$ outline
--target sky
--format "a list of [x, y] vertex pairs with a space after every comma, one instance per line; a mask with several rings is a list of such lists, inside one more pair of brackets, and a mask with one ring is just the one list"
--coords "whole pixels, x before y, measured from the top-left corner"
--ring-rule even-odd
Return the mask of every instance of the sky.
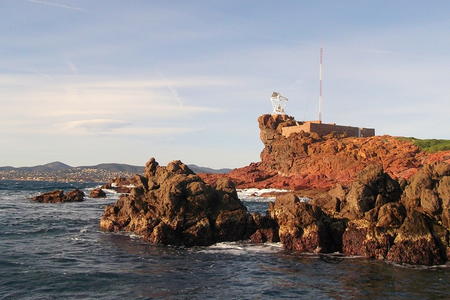
[[0, 165], [27, 166], [59, 161], [75, 166], [112, 162], [142, 165], [152, 156], [163, 165], [174, 159], [214, 168], [241, 167], [258, 160], [263, 145], [259, 139], [257, 117], [272, 110], [270, 100], [271, 91], [277, 91], [289, 98], [286, 112], [299, 120], [317, 119], [319, 86], [319, 48], [324, 47], [324, 90], [323, 121], [345, 125], [375, 128], [377, 134], [450, 139], [450, 1], [368, 1], [276, 1], [254, 0], [241, 1], [63, 0], [0, 0]]

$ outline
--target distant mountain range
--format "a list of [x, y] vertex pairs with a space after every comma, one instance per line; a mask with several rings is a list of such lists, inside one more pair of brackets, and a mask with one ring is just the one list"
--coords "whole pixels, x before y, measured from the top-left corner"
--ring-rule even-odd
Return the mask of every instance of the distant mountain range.
[[[113, 163], [104, 163], [91, 166], [85, 166], [73, 167], [64, 163], [56, 161], [47, 164], [29, 167], [21, 167], [17, 168], [9, 166], [0, 167], [0, 171], [11, 171], [34, 172], [46, 172], [67, 171], [73, 169], [82, 170], [86, 169], [105, 170], [111, 172], [116, 172], [135, 173], [140, 174], [144, 172], [144, 167], [125, 164]], [[216, 169], [205, 167], [198, 166], [194, 164], [188, 164], [189, 168], [196, 173], [208, 173], [212, 174], [223, 173], [228, 173], [232, 170], [225, 168], [221, 169]]]

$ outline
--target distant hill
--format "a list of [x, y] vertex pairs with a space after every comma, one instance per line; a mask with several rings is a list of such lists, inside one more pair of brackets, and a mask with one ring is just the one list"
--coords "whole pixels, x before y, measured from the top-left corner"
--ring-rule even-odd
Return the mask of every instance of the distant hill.
[[[121, 172], [137, 174], [142, 174], [144, 171], [144, 167], [132, 165], [115, 163], [104, 163], [91, 166], [85, 166], [73, 167], [58, 161], [56, 162], [52, 162], [47, 164], [29, 167], [21, 167], [17, 168], [9, 166], [0, 167], [0, 171], [10, 171], [33, 172], [52, 172], [70, 170], [79, 170], [88, 169], [105, 170], [111, 172]], [[211, 168], [198, 166], [194, 164], [187, 165], [196, 173], [208, 173], [212, 174], [223, 173], [229, 173], [232, 169], [213, 169]]]
[[0, 167], [0, 171], [11, 171], [16, 169], [16, 168], [9, 166], [3, 166], [5, 167]]
[[26, 167], [18, 168], [15, 169], [20, 169], [23, 171], [34, 171], [41, 172], [58, 171], [65, 170], [73, 168], [73, 167], [58, 161], [54, 162], [52, 162], [47, 164], [30, 167]]
[[109, 171], [114, 172], [124, 172], [141, 174], [144, 170], [144, 167], [125, 164], [113, 163], [103, 163], [98, 165], [90, 166], [81, 166], [76, 168], [83, 169], [100, 169]]
[[232, 171], [232, 169], [225, 168], [219, 169], [214, 169], [206, 167], [201, 167], [194, 164], [188, 164], [188, 167], [193, 171], [196, 173], [201, 173], [216, 174], [220, 174], [224, 173], [224, 174], [228, 173]]

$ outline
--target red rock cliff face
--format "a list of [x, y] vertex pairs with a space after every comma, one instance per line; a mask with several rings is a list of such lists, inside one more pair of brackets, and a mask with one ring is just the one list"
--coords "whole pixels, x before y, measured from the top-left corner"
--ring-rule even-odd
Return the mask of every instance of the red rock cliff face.
[[[408, 141], [389, 136], [378, 136], [363, 138], [347, 137], [335, 135], [320, 136], [314, 133], [302, 133], [293, 134], [286, 138], [281, 133], [283, 127], [295, 125], [295, 118], [285, 115], [273, 115], [267, 114], [259, 117], [260, 138], [264, 145], [264, 149], [261, 153], [261, 162], [245, 167], [234, 170], [226, 176], [235, 181], [240, 188], [253, 187], [263, 188], [268, 187], [293, 189], [308, 188], [325, 188], [330, 187], [337, 183], [348, 185], [362, 169], [371, 164], [379, 164], [392, 177], [398, 179], [411, 177], [424, 164], [436, 161], [445, 161], [450, 162], [450, 150], [434, 154], [429, 154], [422, 151], [416, 146]], [[206, 181], [215, 181], [215, 175], [203, 176]]]
[[[355, 178], [356, 174], [370, 164], [380, 164], [389, 175], [395, 178], [407, 178], [416, 173], [418, 169], [431, 160], [435, 160], [436, 155], [430, 155], [422, 151], [416, 146], [408, 141], [404, 141], [390, 136], [378, 136], [363, 138], [346, 137], [329, 135], [321, 137], [315, 134], [304, 133], [294, 134], [286, 138], [281, 134], [281, 129], [286, 126], [290, 126], [295, 122], [292, 117], [277, 115], [263, 115], [258, 118], [261, 139], [265, 147], [261, 154], [260, 168], [269, 171], [273, 171], [282, 176], [294, 176], [298, 183], [307, 186], [331, 185], [337, 182], [342, 183], [349, 183]], [[441, 154], [439, 160], [450, 160], [450, 151]]]

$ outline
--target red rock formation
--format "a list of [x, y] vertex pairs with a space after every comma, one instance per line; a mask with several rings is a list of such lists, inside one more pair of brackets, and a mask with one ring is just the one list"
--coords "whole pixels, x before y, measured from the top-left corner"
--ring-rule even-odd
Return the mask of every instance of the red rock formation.
[[349, 185], [360, 171], [370, 164], [379, 164], [393, 179], [408, 178], [415, 174], [423, 165], [437, 161], [443, 161], [450, 162], [450, 150], [431, 154], [422, 151], [416, 146], [407, 140], [403, 140], [389, 136], [378, 136], [363, 138], [346, 137], [332, 134], [325, 136], [320, 136], [314, 133], [298, 133], [290, 135], [288, 139], [282, 135], [282, 128], [295, 124], [295, 120], [291, 117], [284, 115], [266, 115], [259, 116], [260, 137], [265, 146], [261, 154], [261, 162], [252, 164], [246, 167], [236, 169], [226, 175], [208, 174], [199, 174], [207, 182], [214, 182], [217, 178], [225, 176], [236, 182], [238, 188], [254, 187], [259, 188], [282, 188], [294, 190], [309, 188], [329, 188], [338, 183]]

